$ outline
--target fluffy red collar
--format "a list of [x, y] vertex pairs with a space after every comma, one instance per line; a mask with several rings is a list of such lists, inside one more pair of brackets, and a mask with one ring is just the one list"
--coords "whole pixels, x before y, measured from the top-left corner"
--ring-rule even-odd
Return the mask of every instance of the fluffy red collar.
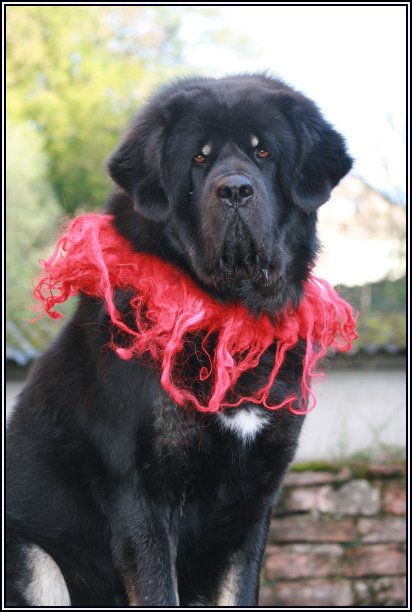
[[[63, 316], [53, 308], [80, 292], [103, 301], [113, 324], [110, 346], [123, 360], [147, 354], [161, 367], [161, 384], [178, 405], [194, 407], [203, 412], [217, 412], [226, 407], [251, 402], [272, 410], [287, 406], [292, 413], [303, 414], [313, 408], [316, 402], [310, 390], [310, 378], [321, 375], [314, 373], [315, 365], [325, 354], [328, 347], [347, 352], [357, 335], [352, 309], [327, 282], [311, 275], [304, 287], [304, 293], [297, 308], [287, 307], [281, 322], [274, 325], [267, 315], [256, 318], [241, 304], [220, 304], [199, 288], [185, 272], [152, 255], [135, 252], [131, 244], [117, 232], [112, 223], [113, 216], [100, 214], [86, 214], [73, 220], [65, 234], [60, 238], [52, 255], [43, 264], [44, 272], [33, 292], [34, 297], [40, 301], [45, 312], [55, 319]], [[306, 341], [300, 399], [293, 394], [275, 406], [268, 403], [269, 392], [289, 350], [300, 340]], [[185, 335], [198, 332], [204, 335], [201, 348], [210, 366], [199, 368], [197, 381], [209, 379], [211, 387], [209, 398], [203, 403], [193, 389], [193, 380], [175, 380], [174, 367], [182, 360]], [[266, 383], [248, 397], [240, 397], [230, 403], [228, 397], [242, 373], [257, 366], [262, 355], [274, 342], [276, 347], [272, 369]], [[132, 329], [114, 304], [115, 288], [132, 290], [131, 306], [136, 320]], [[207, 340], [212, 333], [216, 339], [214, 353], [210, 354]], [[123, 346], [119, 342], [119, 331], [123, 333]], [[313, 404], [308, 408], [309, 394]], [[123, 347], [126, 333], [127, 348]]]

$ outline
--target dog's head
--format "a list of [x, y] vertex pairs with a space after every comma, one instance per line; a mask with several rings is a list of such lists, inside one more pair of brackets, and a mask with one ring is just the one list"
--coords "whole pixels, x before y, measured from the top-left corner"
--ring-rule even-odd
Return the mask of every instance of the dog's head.
[[279, 81], [260, 75], [213, 79], [192, 79], [182, 80], [160, 91], [143, 109], [132, 124], [124, 140], [109, 160], [109, 173], [120, 189], [112, 200], [111, 209], [118, 217], [118, 226], [137, 247], [150, 249], [183, 266], [205, 288], [222, 299], [241, 300], [255, 312], [277, 312], [290, 301], [296, 302], [316, 253], [316, 209], [328, 200], [332, 189], [351, 168], [352, 161], [347, 153], [343, 139], [323, 118], [313, 102]]

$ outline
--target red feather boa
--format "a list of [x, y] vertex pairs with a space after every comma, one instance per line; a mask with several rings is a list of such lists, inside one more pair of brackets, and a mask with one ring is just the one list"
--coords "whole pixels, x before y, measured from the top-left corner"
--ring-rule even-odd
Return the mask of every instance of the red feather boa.
[[[241, 304], [220, 304], [199, 288], [186, 273], [153, 255], [135, 252], [131, 244], [117, 232], [112, 223], [113, 216], [100, 214], [87, 214], [72, 220], [67, 232], [59, 240], [53, 253], [47, 261], [42, 261], [44, 272], [33, 292], [34, 297], [41, 302], [45, 312], [55, 319], [63, 316], [53, 308], [80, 292], [103, 301], [113, 324], [113, 330], [110, 345], [122, 359], [148, 354], [161, 367], [161, 384], [178, 405], [184, 406], [191, 405], [203, 412], [216, 412], [226, 407], [251, 402], [272, 410], [287, 406], [292, 413], [303, 414], [313, 408], [316, 402], [310, 390], [310, 380], [315, 375], [314, 368], [319, 359], [325, 355], [328, 347], [342, 351], [349, 351], [353, 339], [357, 337], [352, 309], [327, 282], [312, 275], [304, 286], [304, 293], [297, 308], [288, 307], [279, 323], [274, 325], [267, 315], [256, 318]], [[205, 336], [202, 346], [211, 368], [201, 367], [198, 376], [199, 382], [211, 378], [211, 392], [207, 403], [203, 404], [191, 389], [191, 381], [173, 381], [173, 369], [182, 353], [186, 333], [202, 332]], [[289, 350], [296, 345], [300, 338], [306, 342], [300, 400], [293, 394], [275, 406], [268, 403], [269, 392]], [[274, 363], [266, 384], [248, 397], [240, 397], [231, 404], [227, 399], [228, 392], [233, 390], [242, 373], [257, 366], [262, 355], [272, 343], [276, 343]], [[114, 303], [114, 288], [133, 290], [133, 296], [130, 302], [136, 321], [134, 330], [130, 328]], [[118, 331], [126, 333], [129, 341], [128, 348], [121, 347], [115, 339]], [[206, 343], [211, 333], [217, 337], [213, 356], [209, 354]], [[311, 407], [307, 407], [309, 395], [314, 399]]]

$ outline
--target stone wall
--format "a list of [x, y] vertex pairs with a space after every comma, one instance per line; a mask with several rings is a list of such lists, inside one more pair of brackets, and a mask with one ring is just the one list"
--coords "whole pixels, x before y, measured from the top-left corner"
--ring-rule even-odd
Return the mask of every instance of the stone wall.
[[405, 605], [405, 504], [405, 467], [400, 464], [385, 465], [317, 466], [317, 470], [290, 471], [272, 521], [262, 574], [260, 606], [392, 606]]

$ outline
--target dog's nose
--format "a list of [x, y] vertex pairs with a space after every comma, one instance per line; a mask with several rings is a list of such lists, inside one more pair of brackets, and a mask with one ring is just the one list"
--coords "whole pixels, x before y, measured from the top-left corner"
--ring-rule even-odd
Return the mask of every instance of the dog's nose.
[[254, 193], [254, 186], [251, 180], [247, 176], [238, 174], [222, 177], [217, 184], [216, 191], [219, 198], [230, 206], [239, 206], [245, 203]]

